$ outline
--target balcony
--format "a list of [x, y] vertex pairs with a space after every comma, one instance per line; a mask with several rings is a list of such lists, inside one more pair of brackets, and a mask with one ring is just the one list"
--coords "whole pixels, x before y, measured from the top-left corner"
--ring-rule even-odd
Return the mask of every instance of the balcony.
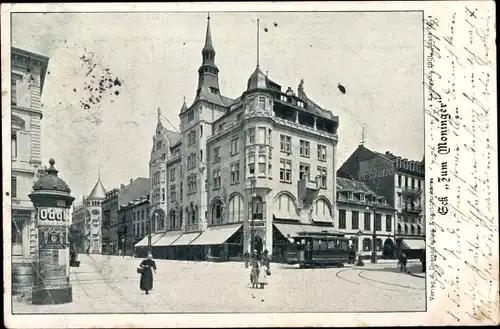
[[405, 195], [413, 196], [417, 196], [421, 195], [422, 191], [421, 189], [413, 186], [403, 186], [402, 189], [402, 194]]
[[409, 207], [407, 206], [402, 209], [403, 213], [409, 213], [420, 214], [422, 211], [422, 207], [420, 206], [413, 206]]
[[310, 180], [308, 176], [304, 175], [303, 179], [298, 182], [298, 194], [299, 200], [303, 205], [307, 206], [311, 205], [316, 198], [319, 192], [319, 184], [318, 180]]

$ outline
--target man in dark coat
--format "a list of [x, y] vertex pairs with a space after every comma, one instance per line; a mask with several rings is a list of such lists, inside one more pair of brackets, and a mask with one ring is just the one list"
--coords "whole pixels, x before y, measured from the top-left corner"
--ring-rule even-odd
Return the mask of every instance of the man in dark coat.
[[403, 252], [402, 252], [399, 257], [399, 261], [400, 269], [401, 272], [406, 272], [407, 262], [407, 257], [405, 253]]

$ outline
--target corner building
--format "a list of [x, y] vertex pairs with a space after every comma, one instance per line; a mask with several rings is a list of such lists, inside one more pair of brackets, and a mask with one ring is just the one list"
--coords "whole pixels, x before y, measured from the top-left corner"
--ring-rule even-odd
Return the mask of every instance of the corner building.
[[50, 58], [18, 48], [11, 47], [11, 167], [11, 188], [10, 192], [12, 212], [11, 223], [11, 247], [13, 267], [23, 266], [23, 264], [30, 264], [38, 258], [38, 235], [36, 227], [35, 210], [31, 201], [28, 196], [32, 191], [32, 187], [37, 180], [46, 173], [41, 163], [41, 122], [43, 115], [43, 110], [41, 102], [41, 98]]
[[351, 179], [355, 179], [363, 182], [379, 195], [384, 196], [389, 204], [396, 210], [395, 233], [395, 244], [398, 250], [404, 250], [409, 257], [414, 258], [419, 257], [421, 250], [425, 248], [425, 241], [426, 223], [424, 186], [425, 180], [425, 158], [421, 161], [411, 160], [397, 156], [388, 151], [381, 153], [371, 150], [360, 144], [358, 147], [338, 170], [338, 176]]
[[82, 203], [74, 206], [72, 214], [72, 228], [79, 238], [75, 247], [78, 252], [83, 253], [87, 251], [90, 253], [99, 254], [102, 252], [102, 202], [106, 197], [106, 191], [100, 177], [99, 178], [88, 197], [83, 198]]
[[[241, 257], [245, 250], [251, 251], [251, 240], [254, 235], [255, 249], [268, 250], [275, 260], [283, 255], [290, 236], [302, 231], [320, 231], [333, 229], [335, 209], [336, 187], [335, 157], [337, 141], [338, 118], [309, 99], [301, 81], [296, 94], [290, 87], [284, 92], [281, 86], [268, 78], [258, 65], [247, 81], [247, 88], [236, 100], [221, 95], [218, 77], [219, 70], [215, 62], [216, 52], [213, 46], [209, 18], [204, 46], [202, 50], [202, 64], [198, 71], [198, 86], [192, 106], [183, 105], [180, 114], [180, 132], [183, 138], [171, 148], [171, 156], [166, 161], [167, 183], [169, 191], [167, 198], [166, 232], [153, 246], [154, 256], [181, 259], [206, 259], [217, 258], [221, 260]], [[175, 156], [176, 146], [180, 148], [179, 157]]]

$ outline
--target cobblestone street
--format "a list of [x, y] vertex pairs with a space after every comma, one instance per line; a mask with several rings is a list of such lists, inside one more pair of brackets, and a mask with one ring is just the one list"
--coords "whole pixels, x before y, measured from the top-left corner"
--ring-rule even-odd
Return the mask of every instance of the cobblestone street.
[[[425, 278], [400, 273], [395, 263], [371, 264], [358, 268], [348, 268], [299, 269], [296, 267], [279, 264], [271, 264], [272, 274], [265, 290], [253, 289], [249, 286], [249, 269], [245, 269], [243, 264], [234, 262], [226, 263], [192, 262], [157, 260], [158, 272], [155, 278], [153, 291], [148, 296], [139, 290], [139, 276], [135, 271], [141, 259], [119, 258], [115, 256], [89, 255], [80, 255], [81, 264], [79, 268], [72, 268], [73, 303], [60, 305], [38, 306], [14, 300], [13, 313], [65, 313], [182, 312], [190, 313], [197, 312], [366, 312], [425, 311]], [[421, 264], [411, 262], [408, 270], [418, 272]]]

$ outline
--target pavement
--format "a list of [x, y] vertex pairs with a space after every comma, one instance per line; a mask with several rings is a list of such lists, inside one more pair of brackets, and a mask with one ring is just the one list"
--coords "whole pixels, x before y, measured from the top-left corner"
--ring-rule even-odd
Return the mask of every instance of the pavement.
[[[395, 262], [366, 263], [364, 267], [348, 266], [341, 268], [326, 268], [300, 269], [296, 266], [280, 264], [271, 264], [272, 274], [265, 289], [252, 289], [249, 283], [249, 269], [245, 269], [243, 263], [237, 262], [216, 263], [188, 261], [156, 260], [158, 270], [154, 280], [154, 287], [150, 294], [146, 296], [139, 288], [139, 275], [135, 271], [141, 260], [103, 255], [79, 255], [80, 267], [71, 269], [71, 280], [73, 287], [73, 302], [68, 304], [39, 306], [17, 300], [13, 300], [13, 313], [204, 313], [291, 312], [378, 312], [425, 311], [425, 278], [400, 272]], [[410, 262], [407, 268], [412, 273], [420, 273], [420, 263]]]

